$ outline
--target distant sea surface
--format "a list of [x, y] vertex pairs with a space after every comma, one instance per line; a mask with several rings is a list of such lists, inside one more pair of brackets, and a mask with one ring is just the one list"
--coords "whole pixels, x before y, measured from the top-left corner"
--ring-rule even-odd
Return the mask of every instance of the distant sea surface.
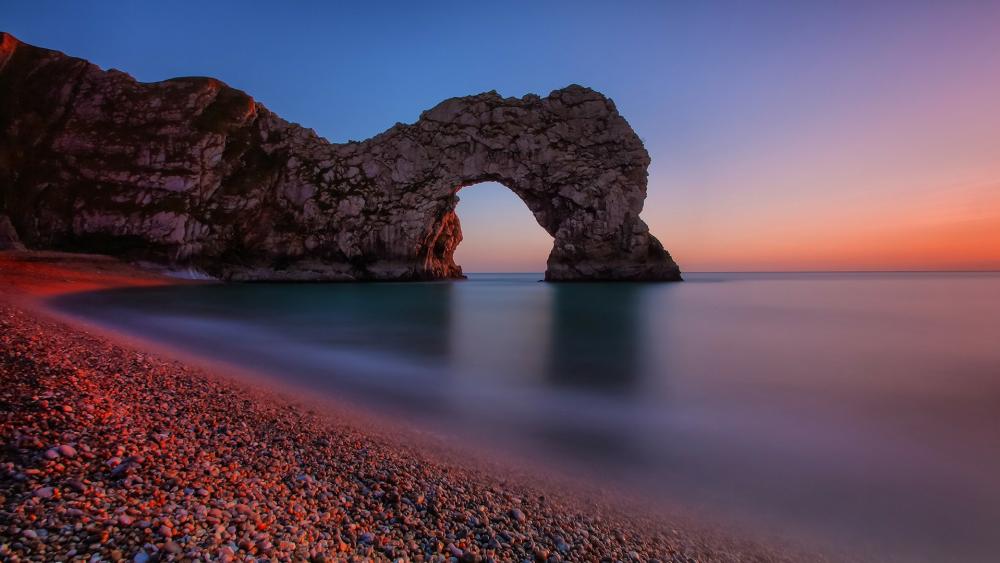
[[260, 370], [302, 388], [392, 412], [416, 425], [535, 459], [545, 459], [616, 484], [776, 526], [789, 534], [852, 547], [876, 557], [893, 554], [904, 560], [996, 561], [1000, 556], [1000, 273], [688, 274], [681, 284], [539, 284], [541, 274], [480, 274], [462, 282], [353, 284], [249, 284], [182, 286], [105, 291], [59, 298], [56, 307], [91, 320], [212, 358]]

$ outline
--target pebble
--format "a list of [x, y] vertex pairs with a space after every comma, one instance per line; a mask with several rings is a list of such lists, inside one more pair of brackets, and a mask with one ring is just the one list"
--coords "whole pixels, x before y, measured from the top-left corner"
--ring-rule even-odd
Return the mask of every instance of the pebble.
[[170, 553], [175, 554], [179, 554], [183, 552], [183, 550], [180, 545], [173, 541], [167, 541], [164, 545], [164, 550]]
[[87, 490], [87, 486], [82, 482], [76, 479], [70, 479], [66, 481], [66, 486], [76, 492], [81, 493], [85, 493]]
[[66, 444], [64, 444], [57, 447], [57, 449], [59, 454], [63, 456], [69, 458], [74, 458], [77, 454], [77, 450], [71, 446]]
[[34, 496], [42, 498], [52, 498], [54, 495], [54, 487], [42, 487], [34, 491]]
[[555, 540], [555, 546], [558, 551], [563, 554], [567, 553], [570, 549], [570, 546], [566, 543], [564, 539], [558, 536]]

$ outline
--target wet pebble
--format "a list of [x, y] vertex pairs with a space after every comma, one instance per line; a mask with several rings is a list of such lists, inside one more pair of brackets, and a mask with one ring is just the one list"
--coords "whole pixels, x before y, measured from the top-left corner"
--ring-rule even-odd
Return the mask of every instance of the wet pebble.
[[164, 544], [164, 550], [172, 554], [179, 554], [183, 552], [183, 550], [180, 545], [173, 541], [169, 541]]
[[33, 494], [37, 497], [46, 499], [51, 498], [54, 496], [55, 489], [52, 487], [42, 487], [35, 490]]

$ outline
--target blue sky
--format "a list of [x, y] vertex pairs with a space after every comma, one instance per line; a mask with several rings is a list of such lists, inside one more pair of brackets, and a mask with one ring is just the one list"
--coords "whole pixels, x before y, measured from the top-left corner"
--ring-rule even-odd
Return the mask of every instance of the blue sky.
[[[956, 241], [1000, 233], [940, 222], [995, 203], [990, 195], [1000, 187], [1000, 112], [994, 111], [1000, 96], [1000, 7], [982, 2], [837, 2], [822, 6], [809, 2], [286, 2], [35, 2], [7, 4], [0, 27], [27, 42], [67, 52], [148, 81], [186, 75], [211, 75], [247, 92], [285, 118], [307, 125], [333, 142], [370, 137], [398, 121], [411, 122], [441, 99], [495, 89], [505, 95], [542, 94], [575, 82], [607, 93], [641, 136], [653, 158], [645, 220], [686, 269], [893, 268], [919, 264], [927, 249], [897, 250], [916, 230], [943, 229]], [[468, 270], [541, 270], [549, 242], [522, 204], [502, 188], [464, 189], [459, 212], [467, 238], [458, 251]], [[1000, 243], [964, 258], [972, 266], [1000, 265]], [[947, 247], [935, 259], [943, 268], [954, 249]], [[871, 230], [873, 222], [885, 225], [885, 232]]]

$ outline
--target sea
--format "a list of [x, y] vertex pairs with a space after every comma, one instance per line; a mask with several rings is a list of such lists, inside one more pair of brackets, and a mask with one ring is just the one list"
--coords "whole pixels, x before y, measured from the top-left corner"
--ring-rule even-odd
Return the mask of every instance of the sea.
[[464, 281], [413, 283], [212, 284], [123, 289], [62, 296], [53, 301], [58, 310], [211, 359], [252, 369], [303, 390], [390, 414], [419, 428], [495, 450], [503, 456], [553, 464], [578, 476], [634, 491], [655, 502], [678, 504], [768, 527], [798, 541], [845, 547], [865, 559], [915, 561], [1000, 561], [1000, 274], [996, 273], [688, 273], [683, 283], [544, 283], [541, 274], [474, 274]]

